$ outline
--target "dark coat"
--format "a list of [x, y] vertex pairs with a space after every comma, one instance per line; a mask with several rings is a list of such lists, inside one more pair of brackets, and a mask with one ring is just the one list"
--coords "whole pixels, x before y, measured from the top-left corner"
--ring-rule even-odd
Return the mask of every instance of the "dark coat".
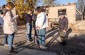
[[59, 29], [62, 30], [67, 30], [68, 28], [68, 20], [65, 16], [64, 18], [61, 19], [60, 17], [59, 22]]
[[26, 23], [32, 23], [32, 16], [30, 14], [26, 14]]

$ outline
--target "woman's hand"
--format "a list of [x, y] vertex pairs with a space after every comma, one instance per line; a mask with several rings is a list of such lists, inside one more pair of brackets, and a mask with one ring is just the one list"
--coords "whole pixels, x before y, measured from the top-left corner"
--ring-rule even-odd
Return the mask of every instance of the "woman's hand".
[[37, 25], [36, 29], [40, 29], [39, 25], [38, 27]]
[[15, 19], [11, 19], [11, 22], [14, 22]]

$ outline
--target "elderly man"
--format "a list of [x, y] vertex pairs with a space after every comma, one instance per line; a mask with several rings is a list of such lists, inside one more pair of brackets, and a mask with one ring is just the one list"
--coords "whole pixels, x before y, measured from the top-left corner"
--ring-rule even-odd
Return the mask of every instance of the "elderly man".
[[66, 32], [68, 29], [68, 20], [63, 13], [62, 14], [59, 20], [59, 31], [61, 40], [61, 44], [64, 45], [66, 44], [66, 38], [65, 34], [66, 36]]

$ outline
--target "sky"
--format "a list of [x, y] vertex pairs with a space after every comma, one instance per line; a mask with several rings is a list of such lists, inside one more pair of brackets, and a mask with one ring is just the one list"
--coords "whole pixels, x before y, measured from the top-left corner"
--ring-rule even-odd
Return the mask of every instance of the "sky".
[[[61, 4], [65, 4], [77, 2], [77, 0], [57, 0], [57, 2]], [[38, 6], [42, 6], [43, 3], [39, 3]], [[55, 3], [56, 3], [56, 2], [55, 1]]]
[[65, 4], [69, 3], [67, 2], [73, 3], [78, 1], [76, 0], [58, 0], [58, 2]]
[[[59, 3], [66, 4], [69, 2], [72, 3], [78, 1], [76, 0], [58, 0]], [[4, 5], [5, 3], [6, 5], [6, 0], [0, 0], [0, 6]], [[41, 3], [37, 4], [41, 6], [43, 4]]]
[[5, 3], [6, 5], [6, 0], [0, 0], [0, 6], [4, 5]]

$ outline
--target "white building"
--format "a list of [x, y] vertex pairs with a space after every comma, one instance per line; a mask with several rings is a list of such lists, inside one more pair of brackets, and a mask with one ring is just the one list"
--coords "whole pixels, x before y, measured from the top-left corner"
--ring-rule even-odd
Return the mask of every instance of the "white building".
[[70, 5], [66, 5], [62, 6], [64, 5], [55, 7], [49, 7], [48, 12], [49, 23], [54, 22], [58, 22], [60, 14], [60, 12], [64, 12], [66, 17], [68, 18], [69, 23], [75, 23], [76, 19], [76, 5], [74, 4], [68, 4]]

